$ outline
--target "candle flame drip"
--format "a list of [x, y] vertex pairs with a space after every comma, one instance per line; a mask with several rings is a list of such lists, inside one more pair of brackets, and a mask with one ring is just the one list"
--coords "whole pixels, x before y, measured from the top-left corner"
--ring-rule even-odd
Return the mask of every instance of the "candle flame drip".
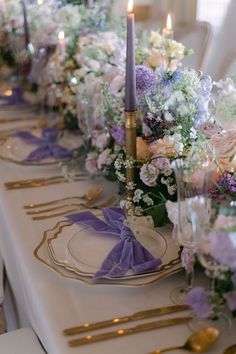
[[60, 31], [58, 34], [58, 39], [59, 41], [63, 41], [65, 39], [65, 35], [64, 31]]
[[167, 19], [167, 28], [168, 30], [172, 30], [172, 21], [171, 16], [172, 15], [168, 14]]
[[127, 7], [127, 11], [128, 13], [132, 13], [133, 9], [133, 6], [134, 0], [129, 0], [128, 3]]
[[10, 88], [8, 91], [7, 89], [4, 93], [4, 95], [8, 97], [12, 96], [13, 92]]

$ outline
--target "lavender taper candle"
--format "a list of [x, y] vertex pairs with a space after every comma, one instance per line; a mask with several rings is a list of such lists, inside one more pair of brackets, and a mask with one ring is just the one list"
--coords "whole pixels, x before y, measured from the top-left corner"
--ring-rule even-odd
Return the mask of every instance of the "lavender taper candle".
[[26, 6], [24, 0], [21, 0], [22, 10], [23, 10], [24, 26], [25, 42], [25, 47], [27, 47], [30, 42], [29, 27], [28, 29], [27, 13]]
[[136, 120], [136, 110], [137, 106], [136, 101], [136, 86], [135, 63], [135, 42], [134, 21], [133, 4], [133, 0], [129, 0], [128, 4], [127, 27], [127, 53], [126, 66], [125, 107], [125, 117], [126, 139], [126, 159], [127, 163], [126, 172], [126, 178], [127, 200], [130, 202], [129, 205], [133, 206], [133, 200], [135, 180], [135, 176], [136, 146], [136, 137], [137, 133]]
[[126, 71], [125, 94], [125, 112], [132, 112], [136, 111], [137, 106], [136, 99], [136, 86], [135, 63], [135, 29], [133, 7], [133, 0], [129, 0], [127, 11], [128, 11], [127, 18], [127, 40], [126, 63]]
[[87, 4], [88, 8], [93, 8], [94, 6], [94, 0], [87, 0]]

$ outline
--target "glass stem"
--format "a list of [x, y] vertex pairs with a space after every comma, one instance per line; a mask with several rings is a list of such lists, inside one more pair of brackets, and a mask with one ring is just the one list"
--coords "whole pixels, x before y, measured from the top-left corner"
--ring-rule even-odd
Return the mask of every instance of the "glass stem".
[[194, 278], [194, 266], [192, 266], [192, 269], [190, 271], [188, 270], [185, 271], [186, 287], [186, 293], [192, 289], [193, 288]]

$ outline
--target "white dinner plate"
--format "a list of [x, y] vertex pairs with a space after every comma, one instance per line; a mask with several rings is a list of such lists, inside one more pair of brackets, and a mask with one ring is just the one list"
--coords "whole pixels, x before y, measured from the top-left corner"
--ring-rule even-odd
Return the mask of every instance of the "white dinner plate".
[[[25, 141], [18, 137], [13, 137], [9, 136], [5, 142], [0, 146], [0, 159], [22, 165], [39, 166], [49, 165], [56, 164], [62, 160], [51, 157], [40, 161], [33, 161], [27, 162], [23, 161], [29, 156], [29, 154], [37, 148], [37, 145], [24, 142]], [[57, 143], [61, 146], [69, 150], [73, 150], [79, 146], [79, 137], [76, 135], [65, 131], [61, 137], [59, 138]], [[32, 134], [36, 136], [41, 137], [41, 129], [32, 130]]]
[[[56, 238], [48, 239], [48, 244], [53, 260], [58, 264], [64, 266], [68, 269], [73, 271], [81, 275], [94, 277], [95, 273], [99, 270], [103, 262], [108, 254], [117, 243], [119, 241], [119, 237], [111, 235], [98, 234], [87, 227], [82, 227], [77, 224], [72, 224], [70, 228], [65, 229], [61, 232], [56, 234]], [[138, 231], [133, 229], [135, 236], [144, 247], [156, 258], [163, 258], [167, 250], [167, 243], [163, 235], [162, 235], [155, 230], [144, 226], [139, 226]], [[115, 278], [119, 280], [124, 278], [129, 279], [139, 276], [143, 276], [143, 274], [135, 275], [130, 269], [126, 276]], [[115, 279], [108, 276], [107, 277], [109, 279]]]

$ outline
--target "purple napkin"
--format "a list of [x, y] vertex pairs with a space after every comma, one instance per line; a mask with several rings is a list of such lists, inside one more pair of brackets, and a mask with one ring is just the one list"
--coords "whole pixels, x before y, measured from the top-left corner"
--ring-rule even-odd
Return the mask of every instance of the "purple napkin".
[[131, 268], [135, 274], [146, 272], [154, 269], [161, 264], [161, 259], [156, 259], [151, 255], [149, 251], [144, 248], [135, 237], [129, 227], [124, 224], [125, 218], [124, 211], [119, 208], [105, 208], [103, 211], [105, 221], [102, 221], [89, 211], [82, 212], [66, 216], [66, 218], [75, 223], [85, 225], [97, 232], [103, 234], [108, 234], [118, 236], [120, 239], [110, 252], [95, 275], [95, 278], [99, 278], [107, 276], [112, 277], [120, 277], [126, 274], [129, 269]]
[[42, 130], [42, 137], [40, 138], [35, 136], [29, 132], [25, 131], [19, 131], [11, 134], [11, 136], [19, 137], [27, 143], [32, 144], [38, 145], [38, 148], [30, 153], [28, 157], [23, 161], [25, 162], [40, 161], [44, 159], [49, 157], [53, 157], [57, 159], [60, 159], [72, 157], [72, 153], [64, 147], [59, 146], [56, 142], [59, 136], [60, 130], [54, 127], [47, 127]]
[[9, 105], [25, 105], [29, 103], [28, 101], [24, 99], [23, 94], [23, 89], [20, 87], [13, 87], [12, 90], [12, 96], [0, 95], [0, 99], [4, 100], [7, 102], [0, 105], [3, 107]]

